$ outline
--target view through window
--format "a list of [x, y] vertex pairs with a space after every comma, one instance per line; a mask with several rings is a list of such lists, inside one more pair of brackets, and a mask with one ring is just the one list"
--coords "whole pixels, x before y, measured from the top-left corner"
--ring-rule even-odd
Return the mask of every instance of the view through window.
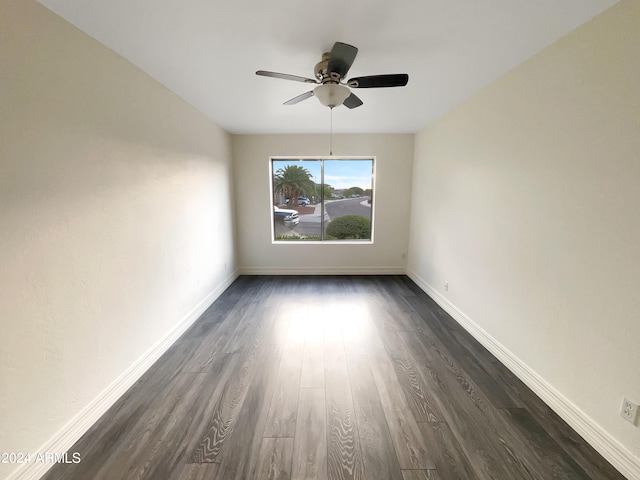
[[271, 161], [271, 170], [274, 241], [322, 241], [371, 242], [373, 238], [373, 199], [374, 159], [370, 157], [364, 158], [291, 158], [273, 157]]

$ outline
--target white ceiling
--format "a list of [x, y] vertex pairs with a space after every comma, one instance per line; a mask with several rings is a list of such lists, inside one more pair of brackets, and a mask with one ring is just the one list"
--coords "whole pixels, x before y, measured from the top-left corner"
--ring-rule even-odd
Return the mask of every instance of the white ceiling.
[[263, 69], [313, 78], [313, 67], [336, 40], [359, 47], [359, 53], [347, 77], [389, 73], [409, 73], [409, 84], [403, 88], [355, 90], [365, 104], [353, 111], [341, 106], [333, 111], [333, 132], [413, 133], [419, 130], [493, 80], [618, 1], [614, 0], [338, 0], [315, 1], [296, 0], [38, 0], [44, 5], [127, 59], [232, 133], [281, 133], [328, 132], [330, 112], [314, 97], [294, 106], [282, 106], [284, 101], [311, 89], [312, 85], [256, 76], [254, 71]]

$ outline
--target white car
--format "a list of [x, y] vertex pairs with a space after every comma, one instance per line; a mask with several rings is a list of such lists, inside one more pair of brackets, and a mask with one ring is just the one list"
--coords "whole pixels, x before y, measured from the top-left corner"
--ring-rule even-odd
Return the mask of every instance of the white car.
[[[298, 206], [306, 206], [310, 204], [309, 198], [307, 197], [299, 197], [298, 196], [297, 201]], [[290, 199], [286, 198], [285, 200], [288, 205], [290, 203]]]
[[274, 206], [274, 220], [283, 222], [285, 226], [292, 227], [299, 223], [299, 215], [297, 211], [292, 209], [282, 209]]

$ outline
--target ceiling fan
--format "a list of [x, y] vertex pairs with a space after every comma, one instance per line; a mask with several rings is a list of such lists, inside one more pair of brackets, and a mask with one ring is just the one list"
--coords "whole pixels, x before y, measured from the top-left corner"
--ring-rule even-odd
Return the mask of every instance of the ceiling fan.
[[352, 45], [336, 42], [331, 51], [323, 54], [322, 60], [314, 67], [315, 79], [280, 73], [261, 70], [257, 71], [256, 75], [295, 81], [319, 85], [312, 90], [297, 96], [287, 101], [283, 105], [293, 105], [313, 96], [317, 97], [322, 104], [331, 108], [342, 105], [351, 109], [361, 106], [363, 103], [349, 88], [377, 88], [405, 86], [408, 82], [408, 74], [385, 74], [351, 78], [345, 82], [345, 77], [355, 59], [358, 49]]

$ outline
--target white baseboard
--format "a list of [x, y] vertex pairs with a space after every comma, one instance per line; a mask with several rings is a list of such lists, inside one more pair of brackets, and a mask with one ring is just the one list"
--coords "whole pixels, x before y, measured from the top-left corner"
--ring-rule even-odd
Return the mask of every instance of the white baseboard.
[[243, 275], [404, 275], [407, 270], [403, 267], [375, 266], [370, 266], [366, 267], [241, 267], [239, 272]]
[[[139, 379], [234, 281], [240, 275], [235, 271], [213, 290], [209, 293], [168, 332], [156, 343], [74, 417], [41, 447], [37, 452], [55, 452], [61, 454], [68, 451], [83, 434]], [[6, 480], [38, 480], [55, 464], [33, 462], [24, 464], [10, 474]]]
[[640, 479], [640, 460], [628, 450], [605, 430], [527, 365], [523, 362], [464, 313], [413, 271], [409, 270], [407, 274], [413, 281], [477, 340], [533, 391], [555, 412], [617, 469], [629, 479]]

